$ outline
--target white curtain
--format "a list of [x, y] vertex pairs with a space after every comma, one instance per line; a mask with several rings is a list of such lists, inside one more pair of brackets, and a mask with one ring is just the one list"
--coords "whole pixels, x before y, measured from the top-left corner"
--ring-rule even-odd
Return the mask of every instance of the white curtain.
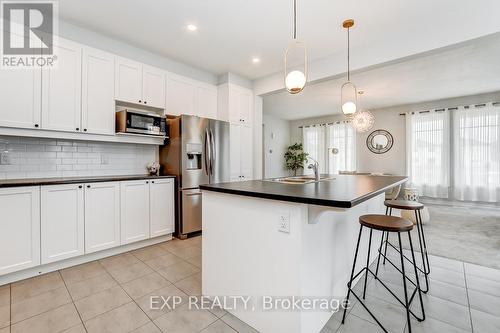
[[[341, 171], [356, 171], [356, 133], [353, 127], [348, 122], [341, 122], [327, 125], [327, 149], [328, 171], [331, 174], [337, 174]], [[333, 154], [333, 148], [338, 150], [338, 154]]]
[[461, 200], [492, 202], [500, 202], [500, 106], [495, 106], [491, 103], [478, 107], [460, 107], [453, 115], [454, 147], [454, 195], [456, 199]]
[[450, 126], [449, 111], [439, 111], [432, 110], [424, 113], [407, 113], [406, 120], [407, 169], [410, 185], [419, 189], [420, 195], [441, 198], [448, 198], [449, 194], [450, 178]]
[[[303, 146], [304, 152], [308, 153], [310, 157], [314, 159], [319, 162], [320, 167], [319, 169], [320, 173], [325, 173], [327, 169], [326, 170], [325, 149], [325, 125], [316, 125], [314, 126], [303, 127]], [[304, 174], [311, 174], [314, 172], [306, 167], [312, 162], [309, 160], [305, 162], [304, 169]]]

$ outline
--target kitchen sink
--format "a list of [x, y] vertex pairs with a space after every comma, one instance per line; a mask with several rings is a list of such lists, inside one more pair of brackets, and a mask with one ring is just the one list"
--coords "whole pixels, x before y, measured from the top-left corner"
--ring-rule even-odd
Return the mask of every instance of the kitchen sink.
[[319, 182], [328, 180], [332, 180], [335, 178], [331, 177], [320, 177], [319, 181], [316, 181], [314, 176], [295, 176], [291, 177], [284, 177], [271, 179], [267, 179], [264, 181], [269, 181], [282, 183], [287, 184], [305, 184]]

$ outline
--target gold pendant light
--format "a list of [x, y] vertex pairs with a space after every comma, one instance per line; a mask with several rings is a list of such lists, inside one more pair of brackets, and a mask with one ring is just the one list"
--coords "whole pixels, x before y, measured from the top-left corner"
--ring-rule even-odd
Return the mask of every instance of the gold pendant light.
[[356, 112], [357, 106], [357, 91], [356, 87], [350, 80], [350, 29], [354, 24], [354, 20], [348, 19], [343, 22], [343, 26], [347, 31], [347, 81], [342, 85], [341, 92], [341, 101], [342, 109], [343, 113], [347, 116], [352, 116]]
[[293, 38], [288, 47], [285, 53], [285, 70], [284, 81], [287, 91], [291, 94], [296, 94], [301, 92], [305, 87], [307, 80], [307, 52], [304, 42], [297, 40], [297, 0], [293, 0]]

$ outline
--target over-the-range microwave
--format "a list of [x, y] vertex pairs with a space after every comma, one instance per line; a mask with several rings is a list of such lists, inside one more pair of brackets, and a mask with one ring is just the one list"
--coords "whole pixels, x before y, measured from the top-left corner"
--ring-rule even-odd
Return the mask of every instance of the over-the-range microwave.
[[125, 109], [116, 112], [116, 133], [126, 133], [141, 134], [159, 136], [167, 136], [167, 131], [166, 118], [157, 114], [134, 110]]

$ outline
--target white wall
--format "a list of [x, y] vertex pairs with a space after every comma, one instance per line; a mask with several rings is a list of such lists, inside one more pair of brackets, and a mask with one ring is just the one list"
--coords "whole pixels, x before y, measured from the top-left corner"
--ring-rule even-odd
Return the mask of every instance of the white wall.
[[129, 175], [147, 173], [146, 167], [148, 162], [157, 160], [158, 147], [149, 145], [107, 143], [65, 140], [45, 139], [0, 136], [0, 152], [1, 156], [0, 163], [0, 179], [29, 178], [67, 177], [82, 176]]
[[284, 168], [284, 154], [287, 148], [290, 144], [290, 122], [265, 113], [263, 117], [264, 130], [263, 128], [264, 136], [264, 177], [269, 178], [280, 177], [289, 175], [289, 171]]
[[[405, 117], [398, 115], [401, 113], [427, 110], [433, 108], [441, 108], [475, 104], [496, 101], [500, 101], [500, 92], [439, 100], [372, 110], [375, 117], [375, 124], [373, 130], [380, 129], [388, 130], [394, 136], [394, 144], [392, 149], [388, 152], [384, 154], [375, 154], [369, 151], [366, 145], [366, 140], [371, 131], [357, 134], [357, 170], [360, 172], [367, 172], [388, 173], [402, 175], [406, 175], [406, 142]], [[302, 131], [298, 126], [332, 122], [346, 119], [341, 115], [333, 115], [329, 117], [322, 117], [291, 121], [290, 124], [290, 137], [291, 143], [302, 142]]]

